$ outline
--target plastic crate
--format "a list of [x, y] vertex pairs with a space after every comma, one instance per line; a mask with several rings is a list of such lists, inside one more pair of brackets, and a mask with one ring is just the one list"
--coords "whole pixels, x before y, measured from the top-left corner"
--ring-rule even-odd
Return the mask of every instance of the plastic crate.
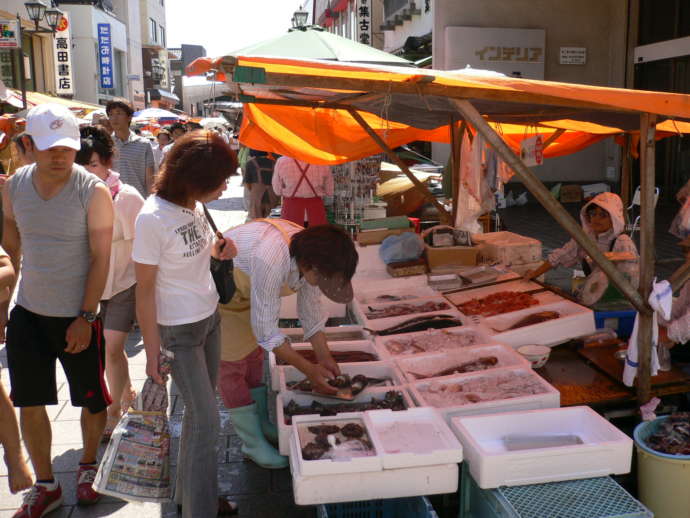
[[404, 498], [364, 501], [319, 505], [316, 510], [318, 518], [438, 518], [437, 514], [426, 497], [412, 497]]
[[596, 328], [599, 329], [606, 328], [610, 328], [615, 330], [619, 338], [628, 338], [632, 333], [636, 312], [633, 310], [624, 310], [620, 311], [594, 311]]

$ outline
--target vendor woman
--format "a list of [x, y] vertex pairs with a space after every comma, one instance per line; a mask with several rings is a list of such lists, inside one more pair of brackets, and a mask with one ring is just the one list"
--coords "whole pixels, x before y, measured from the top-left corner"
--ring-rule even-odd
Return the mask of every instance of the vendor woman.
[[[277, 219], [258, 219], [225, 232], [225, 236], [235, 243], [239, 253], [234, 260], [234, 276], [237, 290], [230, 303], [220, 306], [222, 338], [219, 388], [235, 429], [242, 442], [242, 453], [264, 468], [277, 469], [286, 467], [288, 463], [269, 442], [277, 442], [276, 430], [269, 422], [267, 411], [267, 390], [263, 383], [264, 352], [273, 351], [277, 359], [298, 369], [310, 380], [315, 391], [330, 393], [337, 392], [326, 380], [341, 373], [328, 348], [324, 331], [326, 316], [321, 306], [321, 293], [337, 303], [348, 303], [353, 297], [350, 281], [358, 263], [358, 256], [350, 236], [330, 225], [313, 226], [307, 229], [289, 221]], [[292, 349], [290, 341], [278, 327], [281, 297], [297, 293], [297, 312], [304, 331], [304, 338], [311, 342], [318, 363], [314, 365]]]
[[[619, 195], [606, 192], [598, 195], [583, 207], [580, 214], [582, 225], [586, 233], [592, 237], [601, 251], [605, 253], [615, 253], [608, 256], [615, 261], [616, 266], [633, 285], [636, 289], [639, 282], [639, 256], [636, 246], [630, 237], [624, 233], [625, 225], [623, 205]], [[595, 304], [606, 294], [607, 298], [619, 295], [614, 286], [609, 287], [609, 282], [604, 272], [587, 255], [584, 249], [579, 246], [573, 238], [565, 246], [553, 251], [541, 266], [525, 275], [529, 279], [537, 277], [558, 266], [582, 269], [586, 276], [585, 282], [577, 291], [578, 298], [581, 303], [588, 306]]]
[[[671, 352], [671, 357], [674, 362], [690, 363], [690, 280], [683, 285], [677, 298], [673, 301], [671, 317], [669, 321], [661, 321], [659, 328], [659, 342], [669, 348], [673, 348]], [[690, 261], [690, 238], [687, 238], [680, 243], [683, 250], [687, 261]], [[680, 347], [674, 347], [679, 344], [684, 346]]]

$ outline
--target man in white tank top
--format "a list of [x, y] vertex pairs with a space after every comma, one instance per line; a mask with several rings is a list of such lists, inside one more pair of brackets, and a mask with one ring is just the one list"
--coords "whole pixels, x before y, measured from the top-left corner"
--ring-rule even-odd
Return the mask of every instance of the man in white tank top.
[[61, 506], [62, 490], [53, 475], [51, 460], [51, 425], [44, 405], [57, 404], [55, 361], [60, 360], [67, 377], [73, 406], [82, 406], [83, 453], [78, 467], [77, 482], [77, 501], [81, 504], [93, 504], [101, 497], [91, 488], [97, 469], [97, 450], [106, 420], [106, 409], [110, 401], [103, 374], [105, 357], [102, 325], [96, 314], [107, 277], [113, 226], [113, 208], [109, 190], [98, 178], [73, 162], [80, 145], [80, 136], [76, 120], [67, 108], [52, 103], [34, 107], [28, 114], [26, 131], [32, 138], [36, 148], [36, 163], [20, 169], [8, 181], [2, 193], [4, 209], [4, 245], [16, 271], [21, 270], [17, 301], [7, 324], [7, 350], [13, 403], [20, 411], [23, 436], [37, 479], [14, 518], [39, 518]]

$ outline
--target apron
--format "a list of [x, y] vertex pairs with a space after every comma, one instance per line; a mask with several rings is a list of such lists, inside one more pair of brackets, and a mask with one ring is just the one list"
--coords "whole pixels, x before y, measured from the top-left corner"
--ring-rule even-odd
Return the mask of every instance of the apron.
[[[309, 163], [304, 170], [297, 160], [293, 159], [301, 174], [301, 175], [291, 197], [283, 197], [281, 217], [302, 226], [305, 220], [305, 210], [307, 215], [306, 219], [311, 227], [328, 223], [326, 216], [325, 207], [322, 198], [318, 196], [315, 189], [306, 174], [310, 167]], [[304, 198], [295, 196], [303, 180], [306, 181], [313, 193], [315, 197]]]
[[[621, 300], [627, 300], [617, 287], [609, 281], [609, 285], [600, 298], [595, 304], [601, 303], [614, 302]], [[587, 278], [592, 273], [592, 269], [587, 261], [583, 258], [581, 265], [583, 272]], [[617, 237], [610, 243], [609, 252], [612, 252], [618, 239]]]
[[[219, 304], [219, 310], [221, 317], [221, 361], [239, 361], [243, 359], [259, 347], [251, 325], [251, 278], [244, 272], [235, 266], [233, 273], [236, 289], [234, 296], [228, 304]], [[253, 222], [263, 222], [271, 225], [280, 231], [285, 241], [289, 246], [290, 237], [285, 230], [273, 220], [263, 219], [258, 219]], [[281, 287], [280, 298], [296, 293], [286, 284]], [[289, 222], [292, 225], [301, 229], [299, 225]]]

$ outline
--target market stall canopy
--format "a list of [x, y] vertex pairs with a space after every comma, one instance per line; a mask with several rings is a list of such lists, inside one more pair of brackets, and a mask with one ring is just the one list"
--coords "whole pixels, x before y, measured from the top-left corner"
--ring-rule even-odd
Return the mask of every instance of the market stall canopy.
[[[37, 92], [27, 91], [26, 94], [27, 104], [27, 108], [30, 109], [38, 105], [48, 103], [54, 103], [66, 106], [78, 117], [82, 117], [93, 111], [98, 110], [103, 108], [103, 106], [88, 103], [76, 100], [72, 100]], [[9, 88], [7, 89], [8, 95], [8, 99], [3, 101], [17, 108], [23, 108], [21, 91]]]
[[[513, 149], [524, 137], [540, 133], [545, 139], [562, 129], [546, 151], [545, 156], [558, 156], [579, 150], [610, 135], [638, 130], [640, 112], [656, 113], [662, 119], [675, 119], [671, 124], [679, 134], [689, 127], [675, 121], [690, 120], [690, 96], [685, 95], [503, 77], [490, 74], [474, 74], [470, 71], [449, 71], [285, 58], [227, 56], [205, 63], [224, 72], [227, 77], [228, 95], [236, 95], [246, 103], [244, 127], [240, 139], [248, 146], [293, 155], [315, 163], [337, 163], [359, 158], [378, 152], [378, 147], [358, 125], [347, 110], [356, 109], [390, 146], [397, 146], [413, 140], [449, 141], [449, 117], [459, 117], [453, 100], [468, 99], [504, 135], [515, 135], [506, 139]], [[203, 73], [203, 63], [199, 62], [193, 67], [196, 73]]]
[[162, 109], [158, 108], [149, 108], [142, 110], [138, 111], [133, 114], [134, 118], [147, 119], [157, 119], [161, 118], [166, 119], [179, 119], [180, 117], [176, 114], [167, 110]]

